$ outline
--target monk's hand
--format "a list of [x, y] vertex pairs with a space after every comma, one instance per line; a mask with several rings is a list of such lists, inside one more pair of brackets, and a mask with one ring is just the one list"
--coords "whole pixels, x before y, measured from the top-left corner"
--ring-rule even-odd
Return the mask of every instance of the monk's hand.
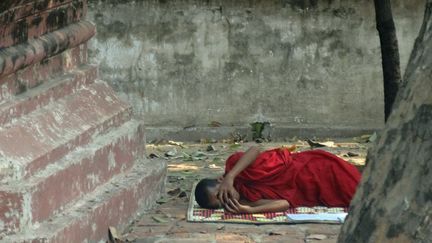
[[225, 210], [226, 208], [229, 212], [237, 214], [238, 213], [252, 213], [252, 207], [247, 205], [240, 204], [237, 199], [230, 199], [229, 198], [228, 203], [224, 204]]
[[233, 178], [229, 176], [225, 176], [222, 181], [219, 187], [218, 194], [217, 192], [217, 196], [221, 203], [224, 204], [228, 203], [228, 200], [231, 199], [235, 198], [239, 198], [239, 194], [238, 193], [233, 186], [234, 180]]

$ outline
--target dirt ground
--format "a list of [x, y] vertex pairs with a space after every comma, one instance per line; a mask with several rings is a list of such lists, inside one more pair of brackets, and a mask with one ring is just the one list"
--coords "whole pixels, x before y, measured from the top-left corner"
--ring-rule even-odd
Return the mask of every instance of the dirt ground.
[[[168, 160], [168, 174], [165, 194], [157, 203], [156, 207], [139, 218], [118, 237], [124, 241], [137, 242], [294, 242], [318, 242], [323, 243], [336, 242], [340, 225], [322, 224], [269, 225], [222, 224], [208, 223], [186, 223], [186, 214], [189, 197], [193, 184], [203, 178], [208, 177], [214, 178], [223, 173], [225, 160], [229, 155], [236, 151], [243, 151], [252, 145], [258, 145], [254, 143], [239, 143], [229, 140], [215, 142], [203, 140], [199, 143], [182, 143], [160, 140], [146, 146], [148, 158], [162, 158]], [[364, 165], [370, 136], [363, 136], [351, 139], [316, 141], [325, 146], [320, 148], [336, 154], [356, 166], [361, 170]], [[265, 149], [285, 146], [298, 151], [302, 151], [312, 149], [307, 141], [294, 138], [284, 142], [266, 142], [258, 144]]]

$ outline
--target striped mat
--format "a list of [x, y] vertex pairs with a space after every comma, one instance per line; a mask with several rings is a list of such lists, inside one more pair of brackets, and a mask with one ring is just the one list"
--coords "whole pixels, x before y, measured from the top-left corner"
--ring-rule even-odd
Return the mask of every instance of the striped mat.
[[345, 217], [348, 211], [348, 208], [333, 207], [332, 208], [319, 206], [315, 207], [303, 207], [291, 208], [284, 212], [273, 212], [253, 214], [249, 214], [245, 213], [241, 214], [234, 214], [227, 212], [223, 209], [208, 209], [200, 208], [198, 204], [196, 203], [194, 193], [195, 189], [195, 185], [194, 186], [190, 198], [187, 214], [187, 222], [206, 223], [230, 223], [253, 224], [285, 224], [308, 223], [318, 223], [339, 224], [343, 223]]

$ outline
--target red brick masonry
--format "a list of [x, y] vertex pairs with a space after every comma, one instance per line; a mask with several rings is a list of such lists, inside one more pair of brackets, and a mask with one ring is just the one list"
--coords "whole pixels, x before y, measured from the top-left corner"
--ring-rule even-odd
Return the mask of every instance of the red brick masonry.
[[0, 240], [7, 242], [94, 242], [106, 240], [109, 225], [122, 229], [143, 210], [154, 204], [164, 188], [166, 165], [164, 161], [148, 161], [145, 156], [145, 139], [143, 122], [134, 119], [130, 105], [122, 101], [108, 84], [98, 79], [98, 67], [87, 63], [87, 42], [96, 32], [95, 26], [84, 19], [87, 9], [86, 0], [31, 0], [11, 1], [7, 0], [0, 3], [0, 215]]

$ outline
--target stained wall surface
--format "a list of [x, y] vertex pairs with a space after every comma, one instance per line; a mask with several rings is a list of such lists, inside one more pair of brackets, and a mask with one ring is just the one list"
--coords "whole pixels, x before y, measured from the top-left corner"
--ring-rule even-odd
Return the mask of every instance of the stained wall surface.
[[[379, 41], [375, 25], [375, 15], [373, 1], [311, 0], [275, 0], [249, 1], [245, 0], [195, 1], [191, 0], [173, 1], [148, 1], [90, 0], [88, 18], [96, 23], [98, 33], [90, 45], [90, 59], [100, 65], [100, 76], [112, 84], [119, 93], [133, 105], [137, 115], [144, 118], [148, 127], [205, 127], [214, 120], [225, 126], [247, 126], [252, 122], [270, 121], [275, 127], [318, 128], [376, 129], [383, 125], [383, 89]], [[393, 6], [400, 47], [401, 65], [404, 70], [421, 24], [425, 0], [394, 0]]]

